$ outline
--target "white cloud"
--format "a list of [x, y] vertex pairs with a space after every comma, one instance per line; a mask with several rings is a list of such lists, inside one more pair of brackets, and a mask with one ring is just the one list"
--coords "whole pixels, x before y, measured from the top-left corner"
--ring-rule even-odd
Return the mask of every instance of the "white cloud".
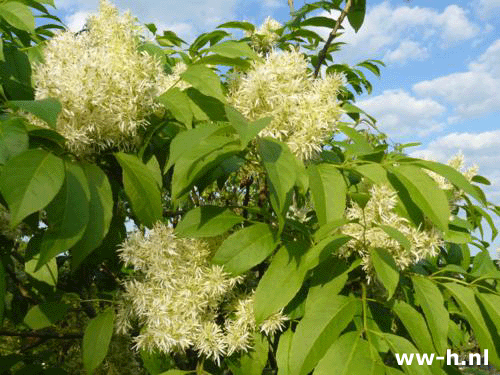
[[[472, 22], [464, 9], [456, 5], [450, 5], [441, 12], [431, 8], [403, 5], [393, 7], [387, 0], [368, 9], [363, 26], [358, 33], [354, 32], [351, 27], [344, 23], [346, 33], [338, 40], [348, 43], [337, 57], [341, 56], [346, 61], [351, 63], [363, 58], [370, 58], [379, 57], [398, 49], [401, 40], [410, 40], [419, 44], [420, 52], [417, 58], [424, 58], [424, 47], [428, 50], [437, 43], [444, 48], [475, 37], [480, 31], [480, 27]], [[322, 15], [329, 16], [325, 11]], [[324, 34], [324, 29], [318, 29]], [[334, 18], [339, 14], [333, 13]]]
[[469, 64], [469, 68], [471, 71], [484, 72], [489, 73], [494, 76], [500, 76], [500, 39], [498, 39], [492, 43], [484, 53], [475, 61]]
[[283, 0], [263, 0], [263, 4], [266, 8], [270, 8], [272, 9], [284, 7], [287, 3]]
[[[132, 14], [138, 18], [140, 22], [147, 23], [153, 23], [177, 28], [181, 38], [190, 40], [196, 33], [208, 31], [219, 24], [234, 18], [239, 0], [191, 0], [187, 1], [175, 0], [149, 0], [146, 2], [142, 1], [122, 0], [113, 0], [112, 2], [121, 10], [130, 10]], [[65, 18], [67, 23], [78, 14], [85, 12], [95, 12], [98, 6], [98, 0], [90, 0], [83, 2], [72, 0], [63, 0], [58, 3], [58, 8], [65, 10], [68, 15]]]
[[425, 47], [421, 47], [419, 43], [414, 41], [408, 40], [403, 40], [396, 49], [387, 52], [383, 59], [384, 62], [396, 62], [402, 64], [411, 59], [419, 60], [423, 60], [429, 57], [428, 49]]
[[86, 11], [79, 11], [72, 14], [66, 18], [66, 23], [70, 31], [76, 32], [81, 31], [84, 26], [86, 22], [87, 17], [89, 16], [90, 12]]
[[470, 22], [467, 18], [465, 10], [456, 5], [449, 5], [444, 11], [444, 12], [438, 15], [433, 23], [440, 26], [442, 29], [442, 38], [444, 43], [452, 43], [458, 41], [471, 39], [478, 34], [480, 30], [478, 26]]
[[413, 90], [419, 95], [441, 97], [445, 100], [455, 105], [455, 117], [464, 118], [477, 116], [500, 110], [500, 38], [492, 44], [478, 59], [469, 64], [469, 70], [465, 72], [454, 73], [431, 80], [419, 82], [413, 86]]
[[387, 132], [391, 138], [398, 138], [413, 134], [417, 134], [423, 136], [442, 130], [445, 124], [434, 120], [446, 111], [445, 107], [430, 98], [420, 99], [413, 97], [408, 93], [402, 90], [387, 90], [380, 95], [358, 102], [357, 105], [377, 119], [377, 124], [382, 131]]
[[487, 19], [495, 17], [500, 15], [500, 0], [479, 0], [473, 2], [474, 6], [479, 16], [483, 19]]

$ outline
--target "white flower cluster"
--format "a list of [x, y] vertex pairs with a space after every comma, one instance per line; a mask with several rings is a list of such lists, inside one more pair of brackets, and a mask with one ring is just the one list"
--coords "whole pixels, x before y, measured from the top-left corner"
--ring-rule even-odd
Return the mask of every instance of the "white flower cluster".
[[242, 74], [236, 82], [232, 82], [230, 86], [229, 101], [250, 120], [271, 116], [274, 120], [258, 135], [272, 137], [287, 143], [293, 153], [302, 160], [313, 159], [321, 150], [322, 144], [331, 136], [337, 122], [343, 112], [335, 96], [344, 83], [342, 75], [337, 74], [315, 79], [308, 70], [308, 64], [304, 56], [291, 48], [291, 51], [279, 52], [274, 50], [267, 55], [264, 61], [256, 61], [246, 74]]
[[[346, 218], [351, 221], [356, 221], [343, 226], [341, 232], [354, 238], [339, 249], [339, 254], [347, 257], [356, 252], [361, 256], [364, 269], [369, 277], [374, 273], [371, 257], [371, 251], [376, 248], [382, 248], [387, 249], [394, 259], [398, 267], [402, 270], [429, 256], [436, 255], [443, 243], [439, 233], [433, 229], [418, 229], [407, 219], [397, 214], [395, 210], [397, 203], [397, 193], [386, 185], [374, 185], [370, 190], [371, 196], [364, 209], [354, 202], [346, 211]], [[408, 239], [411, 245], [411, 249], [405, 249], [400, 243], [385, 232], [379, 225], [388, 226], [398, 230]]]
[[[158, 106], [153, 99], [167, 88], [168, 80], [158, 59], [146, 53], [138, 51], [141, 29], [134, 18], [128, 12], [121, 16], [117, 9], [105, 0], [101, 0], [98, 14], [88, 18], [87, 29], [77, 34], [67, 31], [56, 36], [48, 42], [44, 51], [44, 63], [34, 65], [35, 99], [55, 98], [61, 102], [62, 109], [57, 122], [57, 129], [67, 140], [67, 148], [78, 155], [84, 155], [104, 149], [111, 146], [127, 149], [134, 146], [138, 129], [147, 124], [146, 119]], [[42, 126], [47, 126], [40, 120], [33, 120]]]
[[278, 29], [282, 28], [282, 24], [268, 16], [261, 26], [256, 30], [252, 32], [247, 31], [245, 35], [251, 38], [251, 45], [257, 52], [262, 53], [267, 53], [274, 47], [280, 36], [276, 33]]
[[[253, 344], [252, 338], [257, 329], [253, 311], [253, 297], [249, 294], [238, 297], [235, 287], [243, 282], [243, 277], [232, 277], [224, 271], [223, 267], [210, 264], [210, 258], [216, 241], [193, 239], [177, 238], [172, 229], [159, 222], [146, 236], [139, 232], [135, 233], [123, 245], [119, 255], [125, 264], [134, 266], [136, 276], [125, 282], [126, 291], [117, 320], [118, 332], [125, 333], [130, 329], [134, 321], [142, 327], [140, 335], [135, 338], [137, 348], [150, 351], [157, 350], [167, 353], [184, 351], [189, 348], [197, 350], [199, 355], [219, 362], [220, 358], [238, 351], [247, 351]], [[267, 320], [259, 327], [265, 334], [272, 334], [282, 329], [286, 318], [278, 313]]]

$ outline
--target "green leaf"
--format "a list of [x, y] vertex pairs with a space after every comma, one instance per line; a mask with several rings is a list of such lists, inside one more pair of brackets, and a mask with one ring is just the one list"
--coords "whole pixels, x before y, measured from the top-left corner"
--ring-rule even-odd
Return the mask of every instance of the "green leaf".
[[198, 36], [189, 48], [190, 55], [198, 55], [198, 50], [208, 43], [211, 45], [217, 44], [221, 40], [230, 34], [225, 31], [219, 30], [214, 30], [214, 31], [202, 34]]
[[202, 65], [189, 65], [186, 70], [180, 76], [184, 81], [189, 83], [203, 94], [209, 96], [214, 97], [224, 103], [226, 101], [224, 96], [222, 92], [220, 80], [218, 76], [210, 69]]
[[485, 185], [491, 185], [491, 182], [487, 179], [485, 177], [478, 175], [474, 175], [471, 180], [474, 182], [476, 182]]
[[189, 371], [174, 369], [173, 369], [163, 372], [160, 374], [158, 375], [181, 375], [192, 374], [193, 372], [194, 371]]
[[384, 367], [380, 358], [372, 358], [370, 354], [371, 352], [370, 344], [365, 340], [361, 338], [360, 332], [352, 331], [340, 336], [330, 347], [324, 356], [319, 362], [314, 372], [314, 375], [329, 375], [333, 374], [338, 375], [375, 375], [384, 374]]
[[485, 320], [481, 307], [477, 303], [473, 289], [462, 286], [455, 283], [443, 283], [442, 285], [448, 290], [457, 302], [474, 332], [474, 336], [481, 348], [489, 350], [489, 358], [492, 363], [497, 366], [500, 366], [499, 350], [498, 337], [498, 333], [494, 327], [489, 328], [488, 324]]
[[361, 305], [360, 301], [353, 297], [349, 297], [338, 295], [333, 296], [328, 293], [317, 293], [316, 300], [308, 304], [303, 318], [299, 323], [293, 337], [289, 357], [290, 375], [306, 375], [312, 370], [327, 351], [330, 346], [352, 320], [356, 314], [360, 313]]
[[[393, 307], [393, 310], [401, 321], [410, 335], [413, 341], [416, 345], [420, 353], [433, 353], [437, 350], [435, 348], [425, 320], [419, 312], [410, 305], [403, 301], [396, 301]], [[432, 365], [433, 371], [437, 373], [439, 366], [439, 362], [434, 361]]]
[[317, 16], [315, 17], [311, 17], [304, 20], [301, 24], [302, 27], [306, 26], [325, 27], [332, 29], [335, 27], [336, 21], [329, 17]]
[[444, 177], [454, 185], [479, 201], [483, 203], [486, 203], [481, 195], [475, 190], [473, 185], [466, 179], [464, 175], [452, 167], [447, 165], [431, 161], [417, 159], [416, 161], [412, 162], [412, 164], [420, 166], [424, 168], [432, 171]]
[[233, 375], [262, 375], [264, 369], [266, 365], [268, 358], [269, 345], [267, 339], [258, 333], [255, 334], [254, 343], [252, 350], [247, 353], [242, 355], [239, 361], [239, 363], [229, 362], [229, 366], [231, 370]]
[[112, 308], [109, 308], [90, 321], [85, 330], [83, 341], [83, 362], [85, 370], [91, 375], [98, 366], [99, 366], [106, 356], [113, 332], [114, 312]]
[[178, 87], [173, 87], [158, 97], [157, 100], [167, 108], [178, 121], [186, 125], [187, 129], [192, 127], [193, 115], [190, 103], [190, 99], [187, 94], [181, 91]]
[[[368, 61], [363, 61], [363, 62], [356, 65], [357, 66], [363, 67], [371, 72], [378, 77], [380, 77], [380, 68], [375, 64], [367, 60]], [[408, 147], [412, 147], [407, 144], [404, 146]]]
[[144, 367], [150, 375], [159, 375], [165, 373], [165, 370], [170, 368], [175, 367], [175, 362], [170, 356], [163, 353], [157, 350], [153, 351], [150, 351], [146, 349], [142, 349], [139, 353]]
[[219, 28], [234, 28], [252, 32], [255, 31], [255, 26], [252, 24], [248, 22], [242, 21], [233, 21], [225, 23], [224, 23], [216, 27]]
[[444, 355], [447, 348], [448, 324], [449, 316], [448, 312], [444, 306], [443, 296], [437, 286], [432, 282], [424, 277], [414, 276], [412, 280], [414, 286], [417, 304], [422, 308], [427, 321], [436, 350], [439, 355]]
[[495, 263], [491, 258], [490, 254], [486, 251], [482, 251], [474, 256], [472, 267], [470, 274], [476, 277], [481, 277], [489, 274], [492, 275], [496, 274], [500, 274]]
[[[373, 148], [364, 136], [350, 126], [343, 125], [339, 125], [339, 130], [343, 132], [347, 136], [351, 139], [356, 147], [356, 151], [359, 153], [365, 153], [372, 152]], [[355, 106], [351, 105], [352, 104], [345, 103], [343, 106], [346, 111], [354, 111]]]
[[385, 225], [381, 225], [381, 224], [377, 226], [382, 229], [385, 233], [397, 241], [406, 251], [410, 251], [412, 245], [411, 244], [410, 240], [401, 232], [397, 229], [391, 226]]
[[55, 288], [57, 284], [58, 276], [58, 270], [57, 263], [55, 258], [53, 258], [39, 269], [37, 269], [38, 260], [40, 259], [38, 254], [31, 259], [25, 263], [25, 271], [28, 275], [37, 280], [45, 283]]
[[167, 47], [175, 46], [179, 47], [183, 44], [187, 44], [186, 43], [183, 39], [179, 38], [177, 34], [172, 31], [168, 30], [164, 30], [162, 35], [158, 35], [155, 37], [157, 42], [162, 46], [169, 46]]
[[0, 165], [6, 163], [10, 159], [28, 149], [28, 144], [29, 138], [23, 121], [19, 118], [9, 119], [9, 120], [0, 122]]
[[66, 180], [58, 194], [46, 209], [49, 226], [42, 239], [40, 257], [37, 266], [39, 268], [55, 256], [73, 247], [82, 237], [85, 232], [89, 219], [89, 207], [90, 193], [87, 179], [83, 170], [79, 165], [65, 162], [66, 172]]
[[34, 91], [31, 84], [31, 65], [27, 53], [16, 48], [4, 45], [3, 49], [5, 61], [0, 61], [0, 81], [2, 81], [2, 86], [0, 87], [10, 99], [17, 100], [32, 100], [34, 97]]
[[198, 63], [205, 65], [219, 65], [242, 68], [244, 71], [251, 67], [251, 64], [248, 59], [236, 58], [230, 58], [216, 54], [212, 54], [204, 57], [198, 60]]
[[352, 5], [347, 15], [348, 20], [350, 24], [357, 33], [362, 25], [364, 20], [366, 9], [366, 0], [353, 0]]
[[190, 87], [184, 91], [190, 99], [190, 107], [193, 114], [195, 120], [200, 121], [205, 121], [210, 120], [214, 122], [223, 122], [227, 121], [224, 110], [224, 103], [219, 99], [215, 97], [206, 95], [199, 91], [200, 90]]
[[[407, 353], [407, 354], [414, 353], [418, 353], [418, 351], [411, 342], [400, 336], [388, 333], [382, 333], [383, 337], [389, 346], [392, 352], [400, 354]], [[413, 360], [411, 365], [407, 365], [405, 361], [402, 366], [405, 370], [405, 374], [414, 375], [431, 375], [433, 374], [426, 363], [421, 365], [415, 360]]]
[[203, 237], [212, 237], [221, 235], [225, 233], [237, 224], [241, 223], [245, 218], [235, 214], [229, 209], [224, 207], [210, 206], [201, 206], [193, 209], [188, 212], [177, 226], [175, 230], [176, 234], [181, 237], [190, 237], [194, 238]]
[[225, 110], [228, 120], [239, 135], [242, 141], [243, 145], [247, 146], [246, 145], [257, 136], [259, 132], [263, 129], [271, 122], [272, 118], [264, 118], [250, 123], [245, 119], [243, 115], [231, 106], [226, 105]]
[[161, 188], [163, 184], [163, 178], [161, 168], [158, 161], [157, 157], [153, 155], [146, 164], [152, 173], [157, 183], [159, 188]]
[[280, 336], [278, 345], [276, 353], [276, 359], [278, 370], [278, 375], [289, 375], [290, 372], [289, 367], [289, 356], [293, 335], [293, 330], [289, 329]]
[[87, 164], [82, 165], [88, 184], [90, 192], [89, 215], [89, 220], [83, 236], [72, 249], [72, 267], [77, 268], [82, 261], [95, 249], [100, 245], [108, 232], [111, 222], [113, 210], [113, 199], [111, 187], [107, 177], [101, 169], [95, 165]]
[[35, 24], [35, 20], [33, 15], [29, 7], [19, 2], [15, 1], [10, 1], [6, 2], [0, 3], [0, 15], [7, 23], [16, 28], [22, 30], [32, 33], [34, 33]]
[[[481, 293], [476, 290], [476, 297], [484, 308], [487, 313], [491, 319], [491, 322], [496, 326], [497, 332], [500, 332], [500, 296], [495, 294], [489, 293]], [[497, 347], [497, 352], [500, 344], [496, 339]]]
[[178, 133], [176, 137], [172, 141], [170, 145], [170, 154], [168, 163], [164, 170], [167, 171], [183, 156], [185, 157], [187, 152], [191, 153], [194, 148], [205, 139], [215, 134], [221, 130], [221, 127], [217, 124], [208, 123], [189, 130]]
[[161, 197], [161, 193], [154, 175], [146, 165], [139, 160], [136, 156], [119, 152], [114, 155], [121, 166], [123, 171], [123, 180], [125, 192], [130, 200], [134, 213], [145, 226], [152, 227], [154, 223], [162, 218], [163, 211]]
[[28, 150], [9, 160], [5, 165], [2, 171], [0, 181], [0, 189], [4, 198], [8, 203], [11, 216], [11, 226], [15, 227], [27, 216], [45, 207], [56, 195], [60, 189], [63, 183], [65, 174], [64, 164], [61, 159], [46, 151], [42, 150]]
[[288, 304], [297, 293], [301, 287], [308, 269], [305, 262], [300, 262], [300, 259], [307, 249], [307, 245], [302, 243], [291, 243], [281, 248], [272, 259], [269, 267], [260, 281], [255, 292], [254, 299], [254, 312], [257, 324], [259, 324], [273, 314], [277, 312]]
[[8, 102], [9, 106], [14, 107], [33, 114], [39, 118], [45, 121], [52, 129], [56, 129], [57, 123], [57, 118], [62, 108], [58, 100], [51, 98], [39, 100], [19, 101], [12, 101]]
[[181, 158], [176, 161], [174, 171], [172, 178], [172, 195], [174, 199], [178, 199], [189, 192], [193, 186], [197, 185], [200, 191], [217, 178], [216, 174], [210, 173], [216, 169], [226, 160], [241, 152], [241, 147], [238, 140], [233, 137], [223, 136], [211, 136], [198, 144], [184, 154]]
[[355, 166], [354, 170], [370, 180], [375, 184], [389, 184], [389, 181], [387, 177], [387, 173], [385, 169], [381, 165], [377, 163], [372, 163], [368, 164], [359, 165]]
[[[390, 169], [406, 189], [412, 200], [435, 225], [445, 233], [448, 229], [448, 221], [450, 216], [450, 212], [448, 200], [444, 192], [440, 189], [435, 181], [424, 172], [420, 168], [408, 165], [402, 165]], [[397, 191], [397, 187], [393, 185]]]
[[309, 269], [311, 269], [315, 267], [322, 262], [327, 259], [338, 249], [352, 239], [352, 237], [345, 235], [332, 235], [320, 240], [312, 247], [306, 253], [304, 261]]
[[24, 319], [24, 323], [28, 325], [31, 329], [36, 330], [42, 329], [48, 327], [52, 325], [63, 318], [66, 314], [70, 306], [67, 304], [59, 302], [45, 302], [38, 305], [33, 306], [26, 315]]
[[372, 249], [371, 254], [372, 261], [378, 278], [382, 283], [387, 290], [388, 294], [387, 299], [390, 299], [394, 293], [398, 285], [400, 276], [398, 268], [392, 256], [386, 248], [376, 248]]
[[259, 55], [245, 42], [232, 41], [230, 40], [214, 45], [206, 50], [204, 52], [211, 52], [225, 57], [232, 58], [248, 57], [252, 59], [258, 59]]
[[297, 178], [295, 157], [290, 151], [287, 145], [281, 142], [268, 138], [264, 138], [258, 140], [258, 149], [269, 180], [271, 194], [272, 194], [276, 203], [277, 207], [274, 207], [276, 212], [283, 215], [286, 208], [287, 195], [294, 185]]
[[224, 265], [225, 270], [235, 275], [243, 273], [263, 261], [272, 253], [276, 246], [275, 235], [269, 226], [263, 223], [258, 223], [237, 231], [228, 237], [221, 245], [215, 254], [212, 260], [213, 264], [219, 264]]
[[315, 209], [318, 219], [319, 224], [323, 225], [329, 222], [341, 219], [344, 215], [346, 200], [347, 187], [342, 174], [333, 164], [311, 164], [307, 169], [310, 181], [310, 187], [312, 194]]

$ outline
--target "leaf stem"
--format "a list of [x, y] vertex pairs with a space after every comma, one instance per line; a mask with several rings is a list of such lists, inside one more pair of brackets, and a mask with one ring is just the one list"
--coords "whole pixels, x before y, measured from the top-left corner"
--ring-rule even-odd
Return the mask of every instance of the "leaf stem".
[[330, 33], [328, 38], [323, 48], [320, 52], [318, 56], [318, 62], [314, 72], [314, 78], [317, 78], [321, 67], [326, 57], [329, 48], [333, 40], [336, 36], [338, 30], [349, 11], [352, 4], [352, 0], [347, 0], [346, 6], [342, 11], [338, 18], [334, 27]]

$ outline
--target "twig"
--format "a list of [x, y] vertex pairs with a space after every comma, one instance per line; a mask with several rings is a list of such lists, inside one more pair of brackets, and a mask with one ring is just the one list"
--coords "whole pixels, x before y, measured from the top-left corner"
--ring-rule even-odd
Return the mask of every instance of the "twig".
[[347, 0], [346, 6], [345, 6], [336, 22], [336, 23], [329, 36], [323, 48], [320, 52], [318, 58], [318, 62], [314, 72], [314, 79], [318, 76], [320, 69], [326, 57], [326, 54], [330, 45], [335, 37], [339, 28], [340, 28], [341, 24], [345, 18], [349, 11], [352, 4], [352, 0]]
[[80, 339], [83, 337], [83, 333], [67, 333], [45, 332], [21, 331], [0, 330], [0, 336], [21, 337], [31, 337], [47, 339]]
[[246, 220], [248, 217], [248, 211], [246, 207], [249, 205], [250, 197], [251, 199], [250, 192], [250, 188], [254, 180], [252, 176], [250, 176], [245, 179], [241, 183], [240, 187], [245, 187], [245, 194], [243, 202], [243, 205], [245, 208], [243, 212], [243, 216]]

